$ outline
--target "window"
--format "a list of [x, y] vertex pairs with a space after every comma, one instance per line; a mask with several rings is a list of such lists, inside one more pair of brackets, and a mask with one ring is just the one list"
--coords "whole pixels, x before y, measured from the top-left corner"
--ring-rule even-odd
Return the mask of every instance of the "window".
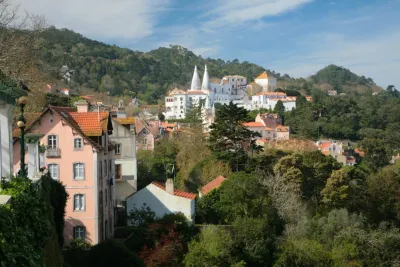
[[83, 194], [75, 194], [74, 197], [74, 210], [77, 211], [84, 211], [85, 209], [85, 198]]
[[107, 160], [104, 160], [104, 175], [107, 175]]
[[145, 145], [147, 145], [147, 139], [145, 138], [142, 139], [142, 144]]
[[81, 149], [82, 149], [83, 145], [82, 138], [75, 138], [74, 141], [74, 149], [78, 150]]
[[115, 154], [120, 155], [121, 153], [121, 145], [120, 144], [116, 144], [115, 147]]
[[112, 170], [112, 160], [109, 160], [109, 173], [112, 174], [113, 173]]
[[73, 164], [73, 178], [76, 180], [80, 180], [84, 179], [84, 164], [82, 163], [77, 163]]
[[99, 177], [102, 177], [102, 162], [100, 159], [99, 164]]
[[58, 166], [57, 164], [49, 164], [48, 167], [48, 169], [52, 178], [52, 179], [57, 180], [58, 180], [59, 177], [57, 176], [59, 175]]
[[112, 191], [110, 188], [109, 193], [109, 200], [111, 204], [112, 201]]
[[121, 173], [121, 166], [120, 164], [116, 164], [115, 166], [115, 170], [116, 174], [115, 177], [116, 179], [120, 179], [122, 178]]
[[74, 239], [83, 239], [83, 241], [86, 237], [86, 228], [83, 226], [76, 226], [75, 228], [74, 226], [73, 232], [74, 230], [73, 235]]
[[183, 101], [183, 97], [180, 97], [180, 101]]
[[48, 138], [48, 148], [56, 148], [58, 147], [57, 140], [57, 136], [55, 135], [49, 135]]
[[105, 206], [107, 206], [108, 200], [107, 202], [108, 198], [108, 193], [107, 195], [108, 191], [109, 190], [105, 189], [104, 196], [105, 202]]

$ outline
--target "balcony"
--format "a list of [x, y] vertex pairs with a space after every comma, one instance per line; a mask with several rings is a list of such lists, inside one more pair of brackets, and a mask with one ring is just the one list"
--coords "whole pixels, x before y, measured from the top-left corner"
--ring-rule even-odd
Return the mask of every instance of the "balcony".
[[49, 158], [57, 158], [61, 157], [61, 150], [58, 148], [47, 148], [46, 151], [46, 157]]

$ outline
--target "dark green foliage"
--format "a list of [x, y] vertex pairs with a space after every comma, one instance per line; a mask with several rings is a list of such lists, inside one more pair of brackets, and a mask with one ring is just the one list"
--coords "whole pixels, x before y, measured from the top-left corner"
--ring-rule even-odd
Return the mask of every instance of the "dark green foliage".
[[64, 244], [64, 227], [65, 221], [64, 221], [66, 205], [68, 197], [68, 193], [67, 193], [64, 185], [58, 181], [51, 178], [48, 172], [42, 179], [44, 183], [48, 183], [50, 186], [50, 204], [53, 208], [54, 220], [56, 230], [59, 244], [60, 248], [62, 248]]
[[218, 208], [218, 204], [220, 200], [220, 191], [216, 189], [214, 189], [206, 195], [201, 198], [197, 201], [196, 202], [196, 223], [203, 224], [216, 224], [220, 223], [221, 219], [221, 215], [220, 212]]
[[[63, 220], [64, 210], [66, 203], [66, 199], [62, 198], [55, 199], [53, 195], [53, 186], [57, 188], [56, 182], [47, 176], [42, 179], [40, 184], [32, 184], [30, 180], [21, 177], [13, 178], [9, 183], [2, 183], [2, 189], [1, 194], [12, 195], [12, 201], [10, 205], [0, 206], [0, 262], [5, 266], [41, 266], [43, 263], [46, 266], [62, 266], [62, 261], [60, 248], [58, 243], [63, 241], [58, 239], [59, 235], [57, 232]], [[63, 193], [63, 187], [58, 192]]]
[[17, 82], [12, 79], [6, 75], [0, 70], [0, 100], [4, 100], [10, 104], [15, 104], [15, 102], [19, 97], [28, 95], [27, 94], [27, 92], [21, 88], [20, 87], [17, 83]]
[[233, 170], [243, 170], [248, 159], [248, 153], [253, 153], [261, 150], [261, 148], [255, 144], [255, 138], [260, 136], [260, 134], [249, 130], [241, 124], [250, 120], [248, 111], [230, 102], [230, 105], [224, 105], [217, 111], [215, 123], [210, 126], [211, 130], [209, 141], [209, 146], [218, 159], [219, 159], [229, 162]]
[[46, 95], [45, 106], [55, 106], [66, 107], [70, 106], [69, 99], [67, 96], [59, 94], [47, 93]]
[[238, 60], [224, 61], [220, 59], [204, 59], [180, 46], [172, 46], [168, 48], [161, 47], [148, 53], [144, 53], [121, 48], [90, 40], [72, 31], [65, 29], [59, 30], [52, 27], [41, 34], [45, 41], [42, 51], [42, 59], [50, 65], [57, 76], [61, 66], [66, 65], [75, 71], [73, 79], [77, 84], [101, 91], [108, 91], [113, 95], [128, 94], [139, 97], [149, 103], [155, 103], [165, 95], [168, 89], [172, 89], [177, 84], [186, 85], [191, 79], [195, 64], [202, 68], [206, 63], [211, 76], [220, 77], [230, 74], [244, 75], [249, 81], [264, 71], [262, 67], [245, 61], [240, 63]]
[[92, 247], [85, 256], [84, 261], [84, 266], [111, 267], [109, 266], [122, 267], [136, 267], [145, 266], [142, 260], [138, 256], [127, 249], [124, 245], [119, 242], [111, 239], [100, 243]]
[[333, 65], [329, 65], [316, 73], [310, 78], [316, 83], [325, 83], [333, 85], [335, 90], [341, 93], [343, 85], [354, 84], [371, 85], [375, 85], [374, 81], [370, 78], [367, 78], [363, 76], [359, 76], [353, 73], [349, 70], [344, 68]]

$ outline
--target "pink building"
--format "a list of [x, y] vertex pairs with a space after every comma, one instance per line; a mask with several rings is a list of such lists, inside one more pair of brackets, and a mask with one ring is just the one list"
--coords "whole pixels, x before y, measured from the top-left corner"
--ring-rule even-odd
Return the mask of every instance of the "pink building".
[[260, 139], [267, 140], [290, 140], [290, 134], [289, 127], [281, 125], [282, 121], [278, 114], [271, 114], [265, 113], [267, 114], [258, 114], [254, 122], [248, 122], [243, 124], [247, 128], [252, 131], [260, 133], [261, 137]]
[[137, 144], [138, 150], [154, 150], [155, 142], [160, 138], [161, 138], [162, 129], [161, 125], [159, 121], [148, 121], [141, 119], [136, 119], [136, 124]]
[[[65, 186], [69, 196], [66, 208], [64, 235], [67, 245], [69, 240], [76, 238], [82, 238], [91, 243], [95, 244], [113, 235], [114, 217], [114, 174], [115, 170], [114, 163], [114, 148], [108, 140], [113, 129], [110, 114], [106, 112], [88, 112], [88, 105], [86, 101], [78, 101], [76, 113], [73, 108], [55, 107], [49, 107], [42, 113], [27, 127], [26, 132], [45, 134], [40, 142], [46, 146], [46, 152], [40, 158], [41, 166], [45, 165], [54, 179], [61, 181]], [[18, 172], [20, 164], [19, 155], [20, 146], [19, 138], [14, 138], [14, 172]]]

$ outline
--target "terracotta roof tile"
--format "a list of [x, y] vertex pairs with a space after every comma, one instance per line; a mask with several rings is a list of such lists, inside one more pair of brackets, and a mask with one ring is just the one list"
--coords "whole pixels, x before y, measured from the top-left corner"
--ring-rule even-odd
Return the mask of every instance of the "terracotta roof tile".
[[107, 130], [109, 114], [108, 112], [100, 112], [98, 115], [98, 112], [67, 112], [69, 113], [64, 113], [65, 115], [62, 114], [63, 117], [69, 119], [65, 116], [68, 116], [72, 118], [79, 126], [84, 133], [88, 136], [101, 136], [104, 130], [106, 132]]
[[[174, 191], [174, 195], [177, 196], [186, 198], [194, 200], [196, 198], [196, 194], [191, 193], [175, 189]], [[165, 191], [166, 189], [165, 185], [158, 182], [152, 182], [152, 184], [156, 186]]]
[[330, 142], [325, 142], [327, 143], [323, 143], [318, 146], [320, 149], [324, 149], [328, 148], [333, 144]]
[[211, 191], [220, 187], [222, 183], [226, 180], [226, 178], [222, 176], [219, 176], [201, 188], [201, 190], [202, 194], [206, 195], [207, 194]]
[[289, 128], [285, 126], [279, 125], [277, 125], [275, 130], [281, 132], [288, 132], [289, 130]]
[[259, 122], [247, 122], [242, 124], [244, 125], [242, 126], [249, 127], [264, 127], [263, 123]]

